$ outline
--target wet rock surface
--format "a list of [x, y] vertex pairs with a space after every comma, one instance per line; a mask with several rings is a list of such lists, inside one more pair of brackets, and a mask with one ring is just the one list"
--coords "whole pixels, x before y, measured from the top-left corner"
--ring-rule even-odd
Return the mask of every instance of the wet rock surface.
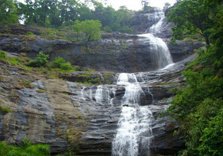
[[[94, 86], [86, 86], [78, 83], [55, 79], [41, 79], [38, 77], [33, 77], [33, 74], [27, 75], [19, 69], [1, 63], [0, 77], [1, 81], [0, 86], [2, 100], [6, 106], [10, 107], [13, 111], [5, 114], [3, 113], [0, 114], [0, 138], [11, 143], [18, 143], [22, 141], [24, 137], [28, 138], [34, 143], [47, 143], [51, 145], [52, 153], [62, 153], [73, 145], [77, 146], [79, 149], [78, 155], [83, 155], [88, 156], [111, 155], [112, 142], [117, 132], [117, 125], [121, 111], [121, 100], [125, 93], [125, 87], [116, 84], [114, 79], [114, 84]], [[160, 114], [168, 108], [171, 98], [174, 94], [170, 90], [180, 85], [184, 80], [180, 73], [181, 70], [184, 69], [184, 64], [194, 58], [192, 57], [184, 61], [177, 63], [170, 68], [151, 72], [135, 73], [136, 76], [144, 92], [140, 96], [140, 105], [149, 107], [152, 112], [154, 119], [151, 124], [153, 133], [153, 138], [150, 147], [152, 155], [174, 155], [179, 149], [183, 147], [184, 143], [182, 138], [173, 135], [174, 131], [178, 128], [176, 121], [168, 117], [160, 117]], [[16, 82], [23, 79], [28, 80], [32, 84], [28, 88]], [[140, 150], [142, 156], [145, 155], [144, 150]], [[103, 97], [97, 96], [103, 93]]]
[[[109, 34], [104, 34], [102, 39], [96, 42], [80, 43], [75, 43], [67, 41], [61, 40], [50, 40], [44, 39], [38, 36], [32, 39], [28, 39], [23, 35], [0, 35], [0, 49], [15, 53], [27, 53], [27, 55], [31, 57], [35, 57], [38, 53], [38, 52], [43, 51], [49, 54], [51, 59], [60, 56], [71, 62], [72, 64], [84, 67], [89, 67], [97, 70], [98, 71], [128, 72], [149, 71], [153, 70], [158, 69], [157, 62], [154, 61], [154, 49], [151, 49], [153, 42], [152, 42], [145, 38], [140, 37], [136, 35], [132, 35], [117, 33], [113, 33]], [[198, 42], [178, 41], [175, 44], [169, 43], [170, 52], [173, 58], [174, 62], [184, 59], [192, 53], [194, 49], [195, 49], [204, 45]], [[168, 42], [169, 33], [161, 33], [168, 36], [163, 36]], [[163, 30], [164, 32], [169, 30]]]
[[[50, 145], [52, 154], [63, 153], [67, 150], [73, 148], [78, 149], [77, 155], [90, 156], [106, 156], [111, 155], [112, 142], [117, 132], [117, 127], [121, 111], [121, 104], [126, 91], [124, 85], [116, 85], [117, 75], [111, 72], [107, 76], [107, 72], [90, 72], [92, 73], [80, 72], [59, 75], [65, 80], [44, 78], [15, 67], [0, 62], [0, 105], [9, 107], [12, 111], [8, 112], [0, 112], [0, 139], [12, 143], [20, 143], [25, 137], [30, 139], [34, 143], [46, 143]], [[151, 128], [153, 133], [153, 137], [149, 146], [140, 144], [140, 156], [148, 155], [148, 150], [143, 150], [150, 148], [151, 156], [170, 155], [176, 155], [176, 152], [184, 146], [184, 142], [181, 136], [174, 135], [174, 131], [178, 129], [177, 122], [169, 117], [159, 115], [168, 108], [174, 94], [171, 89], [178, 87], [185, 81], [180, 72], [184, 69], [186, 63], [192, 60], [194, 56], [189, 57], [194, 49], [204, 45], [204, 44], [185, 41], [177, 41], [175, 44], [169, 43], [169, 48], [175, 62], [180, 61], [168, 68], [155, 71], [158, 68], [156, 63], [153, 59], [153, 51], [151, 48], [152, 43], [147, 39], [134, 35], [122, 34], [118, 33], [104, 34], [102, 40], [96, 42], [82, 43], [73, 43], [68, 41], [58, 40], [47, 40], [39, 37], [27, 40], [24, 36], [27, 32], [23, 29], [21, 34], [17, 33], [20, 30], [16, 29], [12, 30], [17, 35], [0, 35], [0, 49], [18, 53], [26, 52], [28, 56], [33, 57], [40, 51], [48, 52], [51, 59], [60, 56], [70, 61], [76, 65], [94, 68], [100, 71], [128, 72], [147, 71], [135, 73], [137, 79], [143, 91], [140, 95], [140, 105], [147, 107], [151, 110], [153, 117]], [[168, 42], [171, 33], [169, 28], [172, 26], [164, 22], [165, 26], [162, 30], [162, 34], [156, 34]], [[160, 19], [149, 19], [149, 22], [136, 28], [139, 32], [155, 23]], [[77, 82], [85, 82], [93, 79], [94, 82], [108, 85], [86, 85], [80, 84]], [[152, 15], [149, 11], [147, 15], [138, 15], [144, 20]], [[123, 107], [132, 107], [127, 104]], [[34, 30], [33, 32], [38, 35]]]

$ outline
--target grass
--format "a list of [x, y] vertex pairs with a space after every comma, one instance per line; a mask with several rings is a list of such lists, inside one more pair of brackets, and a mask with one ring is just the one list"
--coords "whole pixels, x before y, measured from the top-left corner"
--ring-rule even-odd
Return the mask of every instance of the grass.
[[0, 106], [0, 112], [5, 113], [9, 113], [13, 111], [8, 107], [6, 106]]
[[21, 55], [17, 57], [18, 56], [8, 56], [6, 51], [0, 50], [0, 61], [4, 62], [10, 65], [18, 67], [26, 71], [31, 71], [32, 69], [32, 68], [25, 65], [26, 63], [29, 59], [25, 56], [22, 53]]
[[[0, 50], [0, 61], [4, 62], [9, 65], [17, 67], [25, 71], [25, 73], [33, 73], [33, 72], [37, 74], [44, 75], [48, 78], [59, 78], [59, 74], [66, 73], [70, 73], [79, 70], [80, 68], [76, 66], [73, 66], [68, 62], [61, 58], [60, 57], [58, 62], [58, 58], [50, 62], [47, 62], [45, 66], [35, 67], [28, 66], [27, 62], [31, 62], [31, 59], [22, 54], [17, 57], [18, 56], [8, 56], [6, 51], [4, 51]], [[30, 87], [30, 83], [25, 81], [24, 81], [20, 83], [23, 86], [27, 86], [29, 89]]]
[[[108, 73], [103, 73], [104, 80], [101, 79], [100, 75], [95, 74], [95, 70], [87, 68], [81, 68], [78, 66], [74, 66], [69, 62], [60, 57], [58, 57], [52, 60], [53, 61], [48, 61], [48, 57], [45, 61], [46, 61], [43, 66], [31, 67], [29, 62], [35, 61], [36, 59], [32, 60], [28, 58], [25, 54], [22, 54], [17, 57], [18, 56], [8, 56], [7, 52], [0, 50], [0, 61], [4, 62], [12, 66], [14, 66], [23, 70], [22, 72], [25, 74], [32, 74], [42, 76], [49, 79], [57, 79], [61, 77], [60, 75], [63, 74], [67, 74], [78, 71], [84, 71], [84, 73], [80, 74], [79, 74], [77, 79], [82, 80], [77, 82], [79, 82], [88, 85], [106, 83], [112, 83], [112, 79], [113, 73], [107, 72]], [[20, 80], [18, 84], [18, 88], [32, 88], [31, 84], [32, 83], [26, 80]], [[42, 59], [41, 57], [40, 62]]]
[[50, 153], [49, 146], [44, 144], [39, 144], [33, 145], [29, 143], [28, 144], [26, 143], [19, 146], [11, 145], [10, 145], [5, 142], [0, 142], [0, 155], [3, 156], [50, 156]]
[[57, 39], [65, 40], [69, 41], [76, 42], [79, 40], [78, 37], [77, 32], [76, 34], [73, 30], [73, 28], [66, 26], [68, 27], [59, 28], [61, 29], [47, 28], [41, 27], [37, 28], [40, 30], [40, 35], [43, 39], [44, 38], [52, 40]]

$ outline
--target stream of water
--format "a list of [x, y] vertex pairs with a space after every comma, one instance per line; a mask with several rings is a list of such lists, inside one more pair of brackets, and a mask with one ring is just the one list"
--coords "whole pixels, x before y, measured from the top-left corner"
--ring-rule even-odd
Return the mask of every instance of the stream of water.
[[[142, 152], [148, 156], [150, 153], [149, 147], [151, 140], [153, 136], [151, 127], [150, 127], [153, 116], [151, 111], [148, 106], [140, 106], [140, 96], [143, 92], [139, 82], [138, 82], [135, 74], [131, 73], [122, 73], [118, 75], [117, 85], [121, 85], [125, 87], [125, 93], [122, 99], [122, 104], [121, 102], [122, 109], [121, 114], [119, 119], [117, 133], [112, 144], [112, 156], [140, 156]], [[164, 13], [159, 11], [155, 14], [161, 19], [155, 24], [150, 27], [150, 33], [138, 35], [144, 38], [149, 41], [151, 49], [150, 50], [154, 52], [154, 56], [153, 60], [157, 62], [159, 69], [169, 65], [173, 63], [169, 50], [166, 44], [162, 39], [155, 36], [161, 27], [164, 19]]]
[[[118, 122], [118, 127], [112, 143], [112, 156], [150, 156], [150, 151], [149, 147], [153, 136], [151, 125], [153, 119], [153, 115], [150, 109], [149, 104], [144, 105], [146, 106], [141, 105], [141, 95], [145, 95], [140, 83], [144, 84], [142, 76], [140, 82], [136, 78], [140, 79], [140, 74], [137, 75], [133, 73], [121, 73], [117, 75], [117, 80], [116, 84], [111, 86], [107, 85], [100, 85], [96, 87], [86, 87], [82, 89], [81, 94], [82, 99], [86, 101], [92, 101], [92, 103], [96, 102], [97, 105], [105, 105], [113, 108], [114, 105], [113, 101], [116, 94], [116, 89], [120, 88], [124, 88], [124, 94], [121, 98], [120, 103], [115, 103], [116, 107], [118, 106], [121, 110]], [[159, 69], [167, 67], [173, 64], [171, 56], [168, 48], [165, 42], [160, 38], [156, 37], [156, 32], [157, 34], [162, 26], [163, 21], [165, 17], [163, 12], [159, 10], [154, 14], [155, 18], [159, 19], [158, 22], [153, 25], [149, 28], [149, 33], [139, 35], [145, 43], [151, 44], [149, 50], [153, 53], [152, 60], [157, 63], [155, 64]], [[152, 93], [148, 90], [149, 94], [153, 97]]]

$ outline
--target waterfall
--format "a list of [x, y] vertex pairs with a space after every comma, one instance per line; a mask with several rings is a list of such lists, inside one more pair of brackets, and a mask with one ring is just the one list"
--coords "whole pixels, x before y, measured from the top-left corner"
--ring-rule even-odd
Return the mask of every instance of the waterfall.
[[112, 91], [107, 87], [104, 85], [100, 85], [96, 87], [91, 87], [85, 88], [87, 87], [82, 88], [80, 96], [82, 97], [80, 98], [86, 101], [87, 100], [94, 101], [99, 104], [103, 104], [107, 103], [111, 105], [112, 105], [112, 97], [111, 99], [110, 94], [114, 94], [113, 92], [115, 91]]
[[159, 21], [151, 26], [149, 29], [149, 33], [137, 35], [144, 38], [144, 42], [148, 42], [150, 45], [150, 49], [153, 53], [153, 61], [154, 59], [156, 66], [159, 68], [157, 69], [163, 68], [168, 65], [173, 63], [168, 47], [164, 41], [161, 38], [154, 36], [159, 33], [162, 26], [163, 22], [165, 18], [164, 12], [160, 10], [157, 10], [154, 14], [154, 15], [156, 19], [159, 18]]
[[[152, 141], [153, 135], [151, 125], [153, 120], [152, 107], [148, 105], [153, 104], [153, 95], [148, 86], [150, 83], [154, 81], [154, 76], [156, 77], [160, 75], [155, 75], [151, 72], [151, 73], [147, 78], [143, 77], [143, 73], [133, 74], [135, 73], [121, 73], [118, 75], [116, 85], [102, 85], [82, 88], [80, 94], [81, 100], [89, 101], [88, 105], [93, 105], [96, 112], [100, 112], [98, 116], [92, 115], [91, 123], [90, 124], [92, 127], [89, 129], [87, 139], [95, 139], [95, 142], [100, 143], [100, 139], [105, 139], [107, 142], [109, 137], [112, 137], [115, 132], [111, 132], [103, 133], [103, 130], [107, 128], [109, 122], [114, 124], [116, 129], [116, 123], [118, 119], [117, 127], [118, 126], [117, 130], [112, 142], [112, 156], [150, 156], [150, 142]], [[168, 48], [165, 42], [160, 38], [156, 36], [162, 26], [165, 17], [163, 12], [156, 9], [155, 16], [157, 22], [148, 29], [149, 33], [139, 35], [144, 43], [148, 43], [152, 54], [148, 56], [153, 58], [153, 60], [157, 66], [157, 69], [165, 69], [165, 67], [169, 67], [173, 62]], [[151, 94], [151, 103], [149, 100], [145, 102], [142, 97], [146, 95]], [[120, 116], [117, 115], [113, 117], [113, 113], [118, 111], [121, 110]], [[147, 89], [140, 87], [144, 85], [149, 88]], [[114, 110], [107, 112], [110, 107]], [[106, 118], [102, 119], [103, 116], [106, 116]], [[82, 107], [85, 107], [89, 108], [86, 105]], [[102, 125], [105, 124], [106, 126]]]
[[[140, 96], [143, 92], [142, 88], [138, 82], [135, 74], [120, 73], [118, 78], [117, 85], [123, 85], [125, 88], [125, 93], [122, 100], [122, 109], [120, 117], [118, 124], [118, 130], [112, 145], [112, 155], [115, 156], [137, 156], [139, 153], [140, 146], [144, 144], [149, 145], [150, 140], [152, 136], [152, 131], [150, 127], [150, 122], [152, 118], [152, 114], [150, 110], [149, 111], [148, 106], [141, 106], [139, 105], [140, 101]], [[147, 151], [149, 152], [148, 148]]]
[[[118, 126], [117, 133], [112, 143], [112, 156], [131, 156], [150, 155], [149, 145], [153, 136], [151, 126], [151, 122], [153, 118], [152, 112], [148, 106], [140, 106], [140, 95], [144, 93], [138, 81], [135, 74], [126, 73], [122, 73], [118, 75], [117, 85], [122, 85], [125, 89], [125, 93], [122, 98], [121, 105], [122, 108], [120, 117], [118, 122]], [[154, 13], [155, 18], [159, 18], [159, 21], [153, 25], [149, 29], [149, 33], [139, 35], [140, 37], [144, 37], [144, 41], [150, 43], [150, 49], [153, 53], [153, 59], [156, 63], [159, 69], [164, 67], [173, 63], [169, 50], [165, 42], [160, 38], [155, 36], [159, 31], [162, 26], [163, 21], [165, 17], [163, 11], [158, 11]]]
[[155, 34], [159, 33], [160, 30], [162, 26], [163, 22], [163, 21], [165, 18], [164, 12], [161, 10], [157, 10], [157, 12], [155, 12], [155, 15], [157, 19], [158, 17], [159, 21], [150, 27], [149, 30], [150, 33]]

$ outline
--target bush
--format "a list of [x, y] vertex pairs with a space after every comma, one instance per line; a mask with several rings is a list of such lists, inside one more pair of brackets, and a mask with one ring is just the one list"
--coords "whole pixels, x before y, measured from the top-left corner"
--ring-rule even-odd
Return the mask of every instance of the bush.
[[50, 154], [49, 147], [48, 145], [40, 144], [33, 145], [31, 144], [24, 144], [20, 146], [18, 146], [10, 145], [5, 142], [0, 142], [0, 155], [3, 156], [49, 156]]
[[75, 21], [74, 26], [74, 31], [80, 34], [84, 34], [84, 39], [88, 41], [95, 41], [101, 39], [101, 26], [102, 26], [100, 21], [96, 20], [87, 20], [83, 21]]
[[223, 61], [222, 50], [223, 48], [221, 44], [217, 44], [208, 47], [207, 50], [200, 52], [198, 57], [190, 64], [184, 72], [184, 75], [186, 78], [187, 85], [179, 91], [173, 100], [172, 104], [169, 108], [169, 112], [179, 121], [180, 125], [180, 130], [181, 134], [185, 137], [186, 143], [186, 147], [183, 151], [181, 155], [184, 156], [219, 156], [223, 155], [223, 145], [222, 141], [223, 129], [223, 122], [222, 118], [223, 110], [223, 94], [222, 90], [223, 86]]
[[12, 111], [9, 107], [4, 106], [0, 106], [0, 112], [4, 113], [8, 113]]
[[35, 67], [40, 67], [44, 66], [48, 63], [49, 57], [48, 55], [43, 53], [44, 52], [39, 52], [39, 53], [34, 60], [31, 61], [28, 65], [28, 66]]
[[51, 63], [50, 67], [55, 68], [56, 68], [66, 71], [70, 71], [74, 69], [70, 62], [68, 62], [64, 59], [62, 57], [58, 57], [54, 59]]
[[6, 58], [7, 57], [5, 52], [1, 50], [0, 51], [0, 60], [5, 60]]

